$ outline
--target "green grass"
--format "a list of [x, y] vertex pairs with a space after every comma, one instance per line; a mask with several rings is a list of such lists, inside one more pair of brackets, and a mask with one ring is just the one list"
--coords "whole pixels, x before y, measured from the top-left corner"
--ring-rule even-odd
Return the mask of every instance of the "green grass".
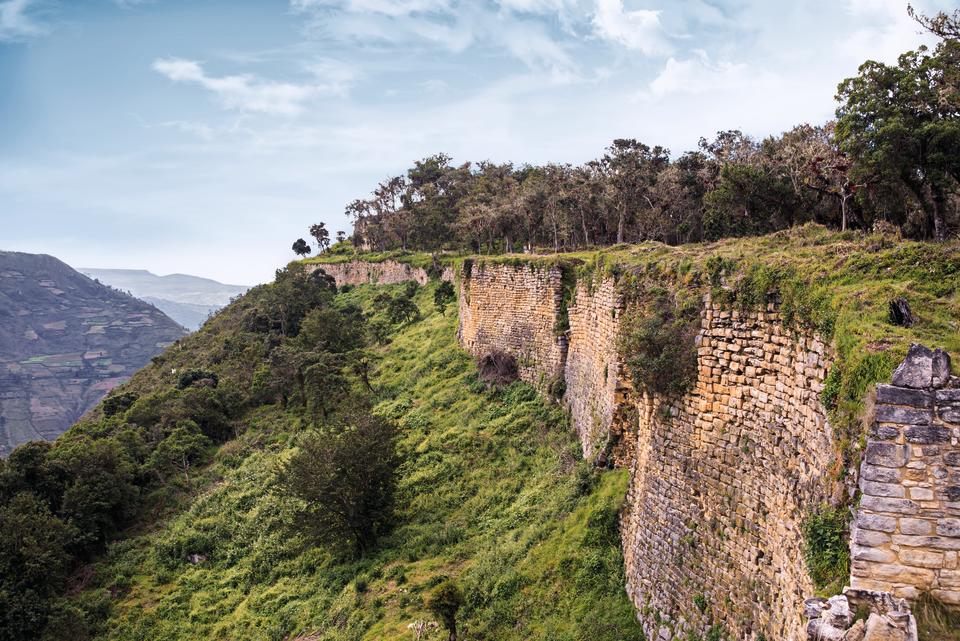
[[[215, 460], [189, 488], [181, 488], [182, 510], [160, 519], [110, 548], [87, 588], [72, 600], [87, 610], [106, 610], [110, 615], [95, 633], [110, 640], [236, 639], [279, 640], [310, 634], [319, 639], [411, 639], [410, 622], [432, 618], [423, 602], [431, 589], [447, 578], [455, 578], [467, 597], [460, 625], [463, 639], [636, 640], [643, 637], [626, 594], [615, 518], [626, 491], [627, 471], [595, 473], [577, 459], [579, 449], [560, 408], [541, 399], [531, 387], [518, 383], [497, 392], [476, 383], [474, 363], [455, 344], [456, 317], [433, 312], [431, 286], [417, 294], [424, 320], [401, 329], [381, 354], [376, 412], [396, 420], [402, 429], [399, 507], [396, 526], [374, 553], [359, 561], [342, 559], [301, 539], [289, 527], [291, 509], [275, 487], [277, 465], [295, 450], [301, 418], [265, 407], [248, 416], [245, 433], [218, 449]], [[363, 286], [341, 296], [368, 306], [375, 288]], [[205, 554], [207, 561], [194, 566], [183, 560], [188, 553]]]
[[948, 610], [942, 603], [938, 601], [928, 593], [923, 593], [913, 606], [912, 610], [917, 621], [919, 641], [960, 641], [960, 612]]

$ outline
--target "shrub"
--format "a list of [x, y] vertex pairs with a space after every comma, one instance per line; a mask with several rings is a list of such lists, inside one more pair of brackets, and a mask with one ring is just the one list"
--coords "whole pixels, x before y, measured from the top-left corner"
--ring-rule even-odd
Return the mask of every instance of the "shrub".
[[453, 581], [446, 581], [438, 586], [430, 595], [427, 604], [428, 608], [441, 619], [449, 634], [449, 641], [456, 641], [457, 637], [456, 618], [457, 614], [464, 602], [464, 595], [458, 586]]
[[444, 315], [446, 307], [455, 300], [455, 291], [452, 283], [448, 281], [443, 281], [436, 287], [434, 294], [434, 303], [435, 307], [440, 314]]
[[494, 350], [478, 358], [477, 365], [479, 379], [491, 386], [505, 386], [519, 379], [519, 374], [516, 359], [512, 354], [499, 350]]
[[803, 525], [805, 559], [810, 576], [817, 588], [824, 588], [835, 583], [841, 583], [846, 580], [849, 574], [849, 550], [847, 546], [848, 534], [846, 511], [842, 508], [834, 508], [824, 505], [819, 509], [809, 513]]
[[124, 412], [128, 410], [138, 398], [138, 394], [131, 392], [126, 392], [108, 396], [102, 403], [102, 408], [105, 416], [110, 417]]
[[216, 388], [219, 382], [219, 376], [215, 373], [200, 369], [188, 369], [180, 374], [177, 385], [178, 389], [182, 390], [187, 388], [198, 382], [206, 381], [205, 385]]
[[679, 302], [664, 290], [653, 292], [653, 298], [636, 306], [640, 308], [624, 316], [618, 340], [618, 349], [637, 389], [647, 389], [664, 395], [675, 395], [685, 393], [695, 380], [697, 362], [696, 337], [699, 330], [699, 306], [692, 301]]

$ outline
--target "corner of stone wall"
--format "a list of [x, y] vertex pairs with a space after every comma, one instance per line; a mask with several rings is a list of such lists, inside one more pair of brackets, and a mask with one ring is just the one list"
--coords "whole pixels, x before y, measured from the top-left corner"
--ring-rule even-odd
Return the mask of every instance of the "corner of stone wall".
[[960, 415], [960, 380], [950, 376], [950, 357], [944, 352], [913, 344], [889, 385], [878, 385], [875, 415], [861, 466], [859, 487], [862, 494], [851, 535], [851, 588], [887, 592], [912, 600], [926, 591], [947, 605], [960, 606]]

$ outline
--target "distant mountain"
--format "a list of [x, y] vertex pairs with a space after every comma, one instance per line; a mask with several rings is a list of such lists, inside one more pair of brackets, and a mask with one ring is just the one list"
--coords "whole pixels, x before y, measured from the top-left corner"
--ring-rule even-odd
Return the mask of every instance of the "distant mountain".
[[224, 284], [211, 279], [181, 274], [159, 276], [145, 270], [80, 268], [82, 273], [112, 287], [128, 292], [154, 305], [185, 327], [192, 330], [198, 329], [210, 314], [228, 304], [231, 299], [247, 291], [249, 287], [245, 286]]
[[184, 329], [156, 308], [138, 299], [93, 281], [52, 256], [0, 251], [0, 456], [5, 456], [17, 445], [30, 440], [56, 438], [114, 387], [124, 381], [172, 342], [185, 334]]

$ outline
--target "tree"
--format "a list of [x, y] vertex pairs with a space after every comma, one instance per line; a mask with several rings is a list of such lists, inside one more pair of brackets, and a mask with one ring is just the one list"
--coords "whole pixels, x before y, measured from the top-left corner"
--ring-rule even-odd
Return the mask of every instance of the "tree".
[[455, 291], [452, 283], [448, 281], [442, 281], [437, 287], [434, 293], [434, 304], [438, 312], [444, 315], [446, 307], [455, 299]]
[[416, 320], [420, 317], [420, 313], [419, 309], [413, 300], [405, 296], [395, 296], [389, 302], [387, 308], [387, 317], [392, 324], [397, 324]]
[[299, 256], [303, 256], [307, 255], [311, 253], [311, 249], [305, 240], [299, 237], [292, 245], [292, 250]]
[[53, 597], [61, 591], [72, 561], [68, 551], [76, 535], [74, 528], [70, 524], [52, 514], [46, 505], [30, 492], [16, 494], [10, 501], [0, 503], [0, 640], [38, 639], [49, 614]]
[[427, 602], [428, 609], [441, 619], [449, 634], [448, 641], [456, 641], [457, 635], [456, 617], [464, 602], [464, 596], [459, 587], [452, 581], [448, 580], [438, 586], [431, 594]]
[[162, 479], [174, 472], [182, 473], [186, 482], [190, 483], [189, 471], [193, 466], [202, 461], [211, 443], [210, 439], [205, 436], [195, 422], [191, 420], [185, 420], [180, 422], [156, 447], [150, 455], [146, 463], [147, 468], [155, 473]]
[[337, 243], [341, 243], [345, 242], [346, 238], [346, 232], [340, 230], [336, 232], [336, 241]]
[[330, 235], [329, 231], [326, 228], [325, 223], [322, 222], [311, 226], [310, 231], [318, 246], [318, 252], [322, 252], [328, 250], [331, 244]]
[[361, 556], [375, 544], [377, 537], [385, 531], [391, 521], [399, 460], [396, 449], [397, 430], [393, 424], [366, 412], [354, 411], [332, 422], [323, 429], [314, 431], [304, 437], [296, 454], [281, 469], [281, 485], [287, 495], [302, 502], [297, 515], [298, 528], [325, 544], [349, 546], [357, 556]]
[[842, 103], [837, 112], [837, 137], [841, 149], [856, 161], [852, 174], [857, 182], [878, 182], [894, 187], [917, 202], [923, 212], [920, 235], [938, 240], [946, 239], [948, 198], [960, 179], [960, 82], [960, 40], [948, 39], [939, 44], [932, 55], [925, 46], [903, 54], [895, 66], [867, 60], [859, 69], [859, 74], [840, 83], [837, 98]]

